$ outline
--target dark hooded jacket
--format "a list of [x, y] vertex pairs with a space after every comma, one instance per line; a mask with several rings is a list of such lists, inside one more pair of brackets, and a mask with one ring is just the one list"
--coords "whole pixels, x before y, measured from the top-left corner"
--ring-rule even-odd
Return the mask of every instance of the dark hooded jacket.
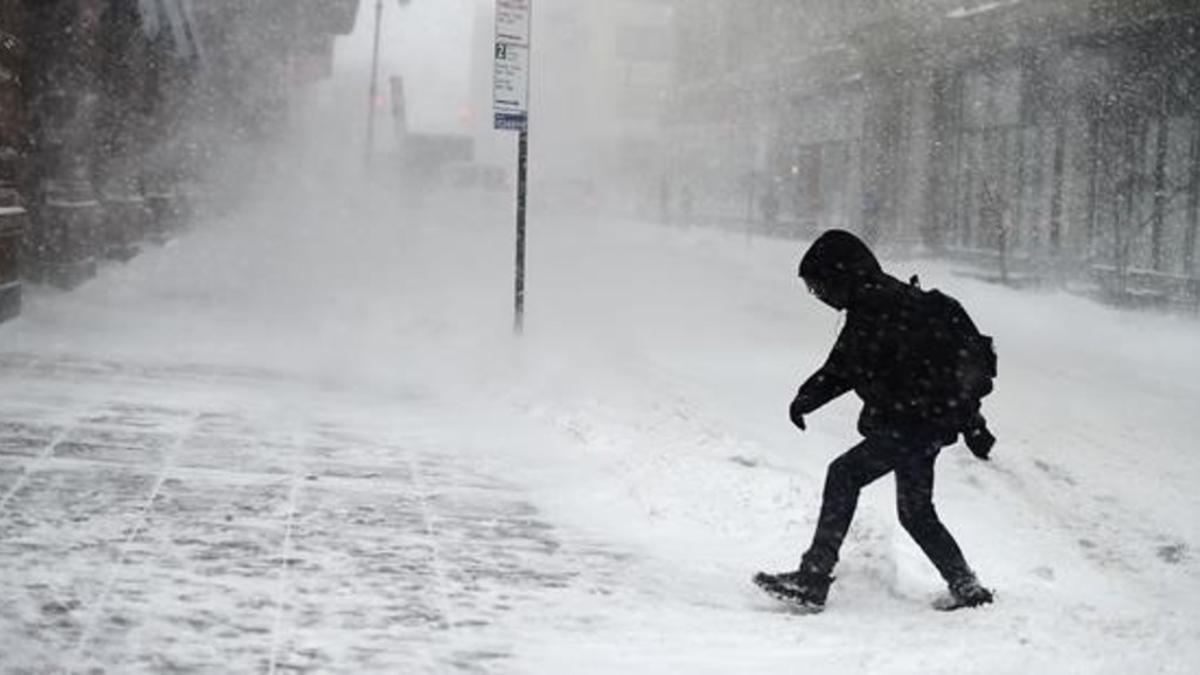
[[832, 229], [818, 237], [800, 264], [800, 275], [819, 298], [836, 309], [846, 309], [846, 321], [825, 364], [802, 384], [792, 406], [804, 415], [852, 389], [864, 403], [857, 427], [864, 436], [890, 435], [949, 445], [979, 417], [979, 400], [940, 390], [955, 367], [946, 361], [955, 348], [946, 343], [947, 322], [975, 331], [973, 324], [956, 301], [936, 291], [927, 292], [884, 273], [874, 255], [862, 241], [848, 232]]

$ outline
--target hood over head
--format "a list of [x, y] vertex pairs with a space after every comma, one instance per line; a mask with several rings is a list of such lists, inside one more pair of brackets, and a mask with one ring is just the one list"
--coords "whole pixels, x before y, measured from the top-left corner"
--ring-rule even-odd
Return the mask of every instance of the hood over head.
[[805, 254], [799, 266], [799, 274], [818, 298], [836, 309], [844, 309], [849, 305], [857, 291], [883, 272], [877, 259], [864, 242], [852, 233], [842, 230], [826, 230], [814, 242]]

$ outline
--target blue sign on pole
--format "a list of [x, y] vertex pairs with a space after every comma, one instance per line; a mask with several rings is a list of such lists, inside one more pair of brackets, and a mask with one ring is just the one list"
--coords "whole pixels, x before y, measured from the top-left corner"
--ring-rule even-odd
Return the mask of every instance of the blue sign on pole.
[[527, 128], [527, 115], [522, 113], [520, 114], [512, 113], [496, 112], [494, 115], [494, 128], [500, 130], [514, 130], [519, 131]]

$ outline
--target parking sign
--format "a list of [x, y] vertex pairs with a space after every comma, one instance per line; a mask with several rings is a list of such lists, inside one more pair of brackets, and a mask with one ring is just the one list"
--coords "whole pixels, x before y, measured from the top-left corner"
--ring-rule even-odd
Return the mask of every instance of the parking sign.
[[496, 129], [522, 130], [526, 128], [528, 116], [530, 9], [531, 0], [496, 0], [496, 15], [494, 49], [493, 94], [494, 125]]

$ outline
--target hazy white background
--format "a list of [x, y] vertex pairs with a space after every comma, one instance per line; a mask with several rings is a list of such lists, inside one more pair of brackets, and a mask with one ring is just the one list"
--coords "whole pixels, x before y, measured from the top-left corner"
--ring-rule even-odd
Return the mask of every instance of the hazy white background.
[[[480, 0], [414, 0], [403, 8], [394, 0], [385, 0], [381, 23], [379, 71], [382, 92], [386, 95], [388, 78], [394, 75], [404, 77], [408, 91], [409, 120], [413, 129], [436, 132], [455, 131], [460, 108], [470, 102], [473, 12]], [[362, 0], [352, 35], [338, 40], [335, 50], [335, 69], [337, 80], [361, 88], [361, 100], [366, 101], [375, 17], [375, 0]]]

